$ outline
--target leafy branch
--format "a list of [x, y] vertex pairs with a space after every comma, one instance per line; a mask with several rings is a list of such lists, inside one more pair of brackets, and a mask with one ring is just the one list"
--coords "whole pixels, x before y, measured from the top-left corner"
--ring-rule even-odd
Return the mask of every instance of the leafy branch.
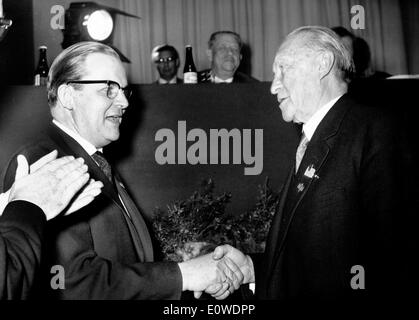
[[187, 200], [177, 201], [167, 207], [167, 212], [157, 208], [155, 211], [153, 225], [156, 236], [166, 260], [179, 261], [212, 251], [218, 244], [230, 244], [248, 253], [263, 252], [265, 247], [265, 242], [272, 218], [276, 211], [279, 200], [278, 194], [274, 193], [268, 186], [268, 179], [266, 179], [264, 186], [260, 186], [256, 204], [253, 209], [236, 216], [226, 213], [226, 207], [232, 197], [231, 193], [225, 192], [218, 196], [214, 195], [215, 184], [211, 178], [203, 181], [198, 191], [194, 192]]

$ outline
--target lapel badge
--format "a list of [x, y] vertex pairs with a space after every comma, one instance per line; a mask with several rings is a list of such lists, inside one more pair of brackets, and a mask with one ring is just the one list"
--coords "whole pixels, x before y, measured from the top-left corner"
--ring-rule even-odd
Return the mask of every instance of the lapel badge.
[[297, 186], [297, 188], [298, 192], [302, 192], [303, 191], [305, 187], [303, 183], [299, 183]]
[[304, 176], [310, 178], [308, 179], [312, 179], [313, 177], [317, 179], [319, 178], [319, 176], [315, 174], [316, 170], [313, 166], [314, 165], [311, 165], [307, 167], [305, 171]]

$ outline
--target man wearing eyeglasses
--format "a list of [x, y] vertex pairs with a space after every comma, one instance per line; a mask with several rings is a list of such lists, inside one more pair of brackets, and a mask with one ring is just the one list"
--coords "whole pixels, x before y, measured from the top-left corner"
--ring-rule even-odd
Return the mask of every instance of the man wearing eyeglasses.
[[177, 74], [180, 63], [179, 56], [177, 50], [173, 46], [167, 45], [158, 46], [153, 49], [151, 57], [156, 66], [157, 70], [159, 74], [159, 79], [155, 82], [158, 84], [175, 84], [182, 83], [182, 79], [178, 78]]
[[[170, 263], [154, 262], [153, 249], [149, 233], [144, 219], [123, 185], [121, 179], [103, 155], [103, 148], [119, 138], [122, 117], [128, 106], [129, 91], [125, 71], [117, 53], [111, 47], [95, 42], [80, 42], [66, 49], [56, 58], [50, 68], [47, 87], [50, 110], [53, 119], [46, 136], [19, 152], [27, 157], [30, 163], [47, 151], [57, 149], [60, 156], [69, 155], [83, 158], [91, 178], [104, 183], [102, 194], [89, 205], [70, 217], [59, 218], [49, 225], [43, 277], [39, 282], [43, 290], [38, 296], [62, 299], [178, 299], [185, 290], [200, 292], [205, 291], [222, 300], [237, 288], [243, 273], [229, 260], [216, 261], [209, 255], [180, 263]], [[56, 265], [63, 266], [65, 273], [64, 289], [52, 289], [50, 269]], [[15, 169], [11, 164], [7, 171], [4, 186], [10, 187]]]

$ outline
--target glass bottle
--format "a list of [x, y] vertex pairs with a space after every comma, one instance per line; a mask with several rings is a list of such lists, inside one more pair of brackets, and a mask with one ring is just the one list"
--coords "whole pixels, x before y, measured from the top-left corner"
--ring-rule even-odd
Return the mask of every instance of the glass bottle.
[[186, 46], [186, 50], [185, 63], [183, 72], [184, 78], [184, 83], [187, 84], [196, 84], [197, 82], [197, 71], [194, 62], [192, 52], [192, 48], [191, 44]]
[[49, 68], [47, 60], [47, 47], [45, 46], [40, 46], [39, 49], [39, 60], [37, 68], [35, 72], [35, 78], [34, 85], [37, 86], [46, 86], [48, 76]]

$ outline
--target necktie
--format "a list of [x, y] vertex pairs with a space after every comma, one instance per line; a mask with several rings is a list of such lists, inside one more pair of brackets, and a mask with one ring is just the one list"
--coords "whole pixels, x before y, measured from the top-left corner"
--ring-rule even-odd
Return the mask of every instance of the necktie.
[[308, 139], [304, 133], [303, 131], [302, 136], [299, 145], [297, 149], [296, 155], [295, 172], [297, 173], [299, 167], [302, 159], [306, 150], [309, 141]]
[[102, 152], [98, 151], [92, 155], [93, 160], [94, 160], [101, 169], [108, 179], [112, 182], [113, 182], [112, 173], [112, 169], [110, 165], [104, 156]]

